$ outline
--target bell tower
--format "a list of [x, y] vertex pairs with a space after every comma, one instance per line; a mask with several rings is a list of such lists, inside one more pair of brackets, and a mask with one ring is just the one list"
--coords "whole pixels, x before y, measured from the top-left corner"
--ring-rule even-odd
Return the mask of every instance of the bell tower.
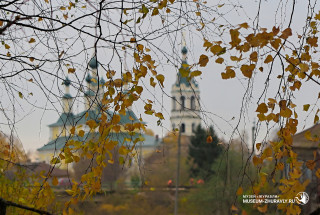
[[170, 116], [171, 124], [173, 129], [178, 128], [182, 129], [180, 130], [182, 135], [192, 136], [194, 131], [199, 124], [201, 124], [200, 109], [200, 92], [198, 84], [193, 78], [189, 80], [185, 77], [181, 77], [180, 70], [188, 70], [189, 68], [187, 61], [187, 55], [188, 51], [185, 40], [183, 35], [182, 51], [181, 49], [182, 55], [182, 61], [181, 66], [179, 70], [177, 74], [176, 82], [173, 84], [171, 93], [172, 99], [171, 118]]

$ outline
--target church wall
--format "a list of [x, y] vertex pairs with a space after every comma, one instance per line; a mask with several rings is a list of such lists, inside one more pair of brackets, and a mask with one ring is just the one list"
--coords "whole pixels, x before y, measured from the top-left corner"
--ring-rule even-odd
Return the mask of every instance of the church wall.
[[51, 128], [52, 134], [51, 139], [54, 139], [58, 137], [60, 133], [60, 131], [59, 127], [53, 127]]

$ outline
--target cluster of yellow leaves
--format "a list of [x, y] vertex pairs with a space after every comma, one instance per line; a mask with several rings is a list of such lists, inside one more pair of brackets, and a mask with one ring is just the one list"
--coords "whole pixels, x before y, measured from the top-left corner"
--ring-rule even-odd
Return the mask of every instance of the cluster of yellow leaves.
[[[277, 96], [259, 104], [256, 110], [259, 121], [269, 123], [281, 123], [281, 127], [277, 133], [279, 140], [271, 143], [257, 155], [253, 155], [253, 164], [259, 168], [259, 169], [268, 162], [275, 166], [269, 176], [270, 182], [266, 173], [260, 172], [260, 177], [253, 189], [253, 194], [258, 194], [263, 186], [267, 183], [276, 182], [274, 176], [276, 171], [283, 171], [286, 164], [290, 169], [289, 177], [280, 180], [281, 185], [279, 189], [281, 193], [280, 197], [284, 199], [293, 199], [298, 192], [304, 191], [309, 181], [301, 181], [301, 170], [303, 163], [298, 161], [297, 155], [292, 149], [293, 141], [292, 137], [297, 133], [298, 115], [296, 111], [296, 106], [291, 100], [287, 99], [294, 91], [300, 90], [303, 81], [313, 79], [320, 79], [320, 66], [316, 59], [313, 59], [312, 53], [316, 52], [315, 48], [318, 47], [318, 31], [317, 27], [320, 20], [320, 11], [310, 23], [310, 30], [305, 37], [298, 35], [298, 39], [304, 39], [305, 43], [300, 50], [292, 49], [291, 55], [285, 50], [287, 41], [293, 35], [292, 28], [281, 29], [274, 27], [269, 31], [263, 28], [255, 33], [248, 32], [249, 26], [247, 23], [240, 24], [238, 28], [233, 29], [229, 29], [230, 37], [229, 43], [224, 43], [221, 41], [215, 41], [211, 42], [205, 38], [203, 46], [212, 56], [201, 54], [198, 65], [201, 66], [206, 66], [211, 58], [215, 58], [215, 62], [219, 64], [225, 64], [225, 71], [221, 73], [222, 79], [228, 79], [235, 78], [239, 70], [245, 78], [251, 79], [256, 71], [264, 72], [264, 66], [269, 68], [278, 57], [284, 64], [283, 69], [277, 78], [282, 80], [278, 93], [286, 96]], [[289, 214], [299, 214], [301, 210], [298, 205], [288, 204], [281, 204], [277, 207]], [[311, 170], [316, 169], [316, 157], [314, 154], [314, 159], [306, 161], [305, 166]], [[310, 132], [306, 132], [305, 136], [308, 140], [316, 142], [320, 140], [318, 136], [312, 136]], [[256, 208], [264, 214], [267, 210], [267, 205]], [[318, 114], [320, 111], [316, 109], [316, 113], [314, 119], [314, 123], [318, 123], [319, 119]], [[305, 104], [302, 111], [309, 111], [310, 104]], [[237, 195], [241, 195], [244, 189], [240, 187], [237, 192]], [[261, 142], [255, 145], [259, 152], [261, 149]], [[316, 171], [316, 176], [320, 178], [320, 168]]]
[[[159, 0], [161, 1], [155, 0], [149, 0], [151, 1], [147, 4], [142, 3], [138, 11], [142, 16], [137, 16], [137, 18], [135, 20], [130, 17], [130, 15], [131, 15], [127, 9], [123, 9], [122, 13], [129, 17], [122, 23], [127, 24], [130, 22], [133, 21], [137, 24], [139, 23], [149, 15], [152, 17], [153, 16], [157, 16], [161, 17], [163, 10], [167, 14], [171, 12], [171, 10], [169, 7], [170, 4], [174, 4], [175, 0]], [[165, 19], [161, 18], [162, 22], [164, 22], [164, 20]]]
[[[216, 63], [220, 64], [225, 63], [226, 65], [226, 72], [222, 72], [221, 75], [223, 79], [227, 79], [234, 78], [236, 75], [235, 69], [239, 68], [243, 75], [245, 77], [250, 79], [252, 76], [259, 62], [260, 61], [266, 64], [273, 62], [273, 58], [271, 54], [264, 54], [260, 56], [256, 50], [264, 48], [268, 46], [272, 47], [275, 52], [280, 48], [284, 41], [288, 39], [292, 34], [291, 29], [289, 28], [283, 30], [281, 34], [279, 34], [280, 30], [279, 28], [273, 27], [272, 31], [268, 32], [266, 29], [262, 29], [261, 32], [254, 34], [253, 32], [245, 37], [241, 36], [241, 30], [248, 31], [249, 25], [246, 23], [241, 23], [238, 28], [234, 29], [230, 29], [230, 34], [231, 40], [228, 44], [222, 45], [222, 41], [218, 41], [210, 42], [206, 39], [204, 39], [203, 47], [206, 47], [206, 51], [210, 51], [213, 55], [213, 56], [217, 56]], [[231, 61], [237, 63], [235, 66], [230, 65], [227, 60], [228, 59], [222, 57], [227, 51], [231, 53], [234, 49], [237, 53], [237, 55], [231, 55], [230, 58]], [[205, 66], [209, 61], [209, 57], [204, 54], [200, 56], [199, 63], [200, 66]], [[315, 40], [310, 39], [308, 40], [314, 44]], [[259, 70], [263, 72], [263, 67], [260, 67]]]
[[[48, 181], [49, 176], [43, 175], [43, 171], [40, 175], [33, 175], [30, 173], [26, 172], [26, 169], [15, 165], [10, 165], [10, 163], [2, 160], [0, 162], [0, 188], [1, 198], [3, 198], [7, 201], [10, 201], [20, 205], [26, 206], [46, 211], [48, 211], [50, 207], [52, 209], [56, 207], [54, 202], [55, 198]], [[7, 207], [7, 214], [20, 214], [27, 213], [26, 210], [13, 207]], [[9, 171], [14, 178], [10, 178], [6, 176], [3, 173], [4, 170]]]

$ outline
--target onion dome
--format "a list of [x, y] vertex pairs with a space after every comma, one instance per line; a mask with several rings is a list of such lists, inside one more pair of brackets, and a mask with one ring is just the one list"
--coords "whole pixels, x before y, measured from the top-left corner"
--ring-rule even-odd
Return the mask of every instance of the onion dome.
[[66, 79], [61, 83], [64, 85], [68, 87], [69, 85], [70, 87], [71, 82], [69, 78], [67, 76]]
[[92, 57], [88, 64], [88, 66], [92, 69], [97, 69], [99, 64], [95, 55], [94, 57]]
[[85, 80], [86, 80], [86, 82], [90, 84], [92, 81], [92, 76], [89, 74], [88, 74]]
[[187, 50], [186, 46], [184, 46], [181, 51], [183, 55], [184, 53], [184, 55], [187, 54], [188, 50]]

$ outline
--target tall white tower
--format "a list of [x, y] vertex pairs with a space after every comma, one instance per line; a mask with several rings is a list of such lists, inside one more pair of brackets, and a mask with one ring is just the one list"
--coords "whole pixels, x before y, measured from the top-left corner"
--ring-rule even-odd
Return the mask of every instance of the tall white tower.
[[[180, 72], [178, 72], [176, 82], [173, 84], [171, 93], [172, 97], [171, 119], [172, 129], [180, 128], [183, 135], [192, 136], [194, 131], [199, 124], [201, 124], [200, 111], [200, 91], [198, 85], [194, 79], [189, 80], [188, 82], [187, 78], [181, 76]], [[188, 69], [187, 59], [187, 55], [188, 51], [184, 40], [183, 42], [182, 55], [182, 64], [180, 69]]]

